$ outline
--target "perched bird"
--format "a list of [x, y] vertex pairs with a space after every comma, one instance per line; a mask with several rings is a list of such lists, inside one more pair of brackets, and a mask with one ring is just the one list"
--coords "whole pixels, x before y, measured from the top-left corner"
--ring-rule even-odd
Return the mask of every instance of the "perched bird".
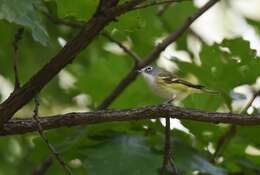
[[185, 80], [179, 78], [169, 72], [158, 67], [149, 65], [145, 67], [138, 71], [144, 76], [144, 77], [150, 86], [154, 91], [156, 94], [162, 97], [167, 98], [170, 102], [174, 100], [179, 100], [183, 99], [195, 91], [200, 92], [205, 92], [213, 94], [218, 94], [218, 92], [213, 90], [207, 89], [205, 86], [201, 85], [193, 84]]

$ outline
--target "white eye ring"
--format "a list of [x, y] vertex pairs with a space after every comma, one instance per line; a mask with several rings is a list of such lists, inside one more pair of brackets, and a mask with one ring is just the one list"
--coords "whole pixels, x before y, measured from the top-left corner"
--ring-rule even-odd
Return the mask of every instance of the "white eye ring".
[[146, 68], [146, 72], [150, 72], [153, 68], [150, 66]]

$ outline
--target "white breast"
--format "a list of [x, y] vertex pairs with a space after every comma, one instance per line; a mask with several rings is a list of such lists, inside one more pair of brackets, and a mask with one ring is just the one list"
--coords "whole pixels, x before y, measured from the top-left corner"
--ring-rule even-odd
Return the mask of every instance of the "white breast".
[[173, 95], [173, 93], [165, 90], [165, 89], [158, 87], [158, 85], [155, 80], [154, 76], [150, 75], [151, 74], [142, 73], [142, 74], [147, 82], [148, 82], [148, 84], [154, 92], [155, 94], [160, 96], [164, 98], [170, 99]]

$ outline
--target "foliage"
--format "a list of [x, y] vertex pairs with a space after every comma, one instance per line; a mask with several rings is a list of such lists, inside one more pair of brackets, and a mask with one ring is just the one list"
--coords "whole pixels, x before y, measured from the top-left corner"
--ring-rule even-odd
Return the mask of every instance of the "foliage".
[[[51, 143], [56, 146], [75, 174], [135, 174], [158, 174], [161, 166], [163, 151], [164, 131], [160, 121], [145, 120], [123, 123], [119, 122], [81, 127], [50, 130], [46, 132]], [[64, 20], [87, 21], [94, 12], [98, 1], [86, 0], [78, 0], [74, 2], [67, 0], [50, 1], [30, 0], [0, 0], [0, 75], [9, 81], [14, 82], [12, 66], [13, 51], [11, 43], [18, 28], [25, 27], [25, 32], [19, 47], [19, 74], [23, 84], [61, 49], [60, 40], [68, 41], [80, 30], [67, 26], [54, 24], [43, 14], [47, 12]], [[134, 65], [130, 57], [121, 51], [115, 52], [112, 48], [116, 46], [100, 35], [91, 45], [80, 54], [76, 60], [65, 69], [75, 81], [67, 88], [61, 87], [61, 73], [53, 80], [48, 85], [40, 94], [41, 100], [40, 110], [41, 114], [48, 114], [73, 110], [77, 110], [83, 105], [75, 102], [75, 96], [86, 94], [89, 101], [83, 104], [84, 109], [93, 109], [106, 97]], [[201, 65], [174, 59], [174, 63], [178, 66], [179, 70], [178, 74], [183, 76], [193, 74], [201, 84], [221, 92], [220, 96], [214, 96], [207, 94], [193, 94], [180, 103], [185, 107], [201, 109], [206, 111], [231, 110], [233, 100], [229, 94], [235, 87], [246, 84], [252, 86], [260, 75], [260, 59], [247, 41], [240, 38], [234, 38], [210, 45], [203, 43], [199, 54]], [[216, 125], [190, 121], [182, 121], [183, 125], [189, 130], [189, 134], [173, 129], [172, 133], [173, 157], [180, 172], [188, 175], [197, 171], [203, 174], [222, 175], [231, 173], [252, 174], [259, 174], [260, 161], [259, 156], [246, 154], [245, 149], [250, 145], [260, 149], [260, 142], [258, 138], [259, 127], [239, 127], [238, 132], [226, 148], [220, 163], [212, 163], [212, 153], [209, 148], [211, 144], [215, 149], [219, 139], [227, 129], [227, 125]], [[192, 2], [184, 1], [169, 7], [163, 20], [155, 14], [158, 7], [152, 7], [128, 13], [119, 18], [104, 29], [115, 38], [128, 45], [142, 57], [146, 56], [154, 46], [155, 40], [166, 36], [168, 32], [176, 30], [183, 21], [196, 10]], [[28, 174], [48, 156], [49, 150], [37, 133], [30, 133], [25, 135], [0, 137], [0, 147], [2, 151], [0, 155], [0, 174], [17, 175], [21, 170], [24, 174]], [[124, 108], [142, 106], [164, 102], [163, 100], [153, 94], [142, 78], [138, 78], [135, 82], [128, 87], [112, 105], [111, 108]], [[177, 48], [191, 52], [187, 47], [187, 33], [177, 41]], [[56, 161], [46, 174], [62, 174], [63, 170]], [[18, 115], [23, 117], [32, 115], [32, 105], [28, 104]], [[260, 26], [259, 22], [251, 21], [256, 26]]]

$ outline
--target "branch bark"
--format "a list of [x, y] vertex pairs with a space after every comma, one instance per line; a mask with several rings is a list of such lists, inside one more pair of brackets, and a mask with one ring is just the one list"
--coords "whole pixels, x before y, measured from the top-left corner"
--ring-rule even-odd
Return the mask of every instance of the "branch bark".
[[[154, 119], [170, 117], [173, 118], [189, 120], [212, 123], [218, 124], [219, 123], [225, 123], [241, 125], [260, 125], [260, 115], [235, 114], [229, 113], [206, 112], [199, 110], [176, 107], [171, 105], [157, 105], [147, 107], [130, 109], [110, 110], [103, 110], [91, 112], [81, 113], [71, 113], [60, 115], [49, 116], [38, 118], [41, 125], [44, 130], [65, 127], [69, 127], [81, 125], [100, 123], [108, 122], [123, 121], [127, 121], [147, 119]], [[38, 129], [37, 125], [31, 117], [30, 119], [14, 119], [5, 123], [3, 128], [0, 132], [0, 135], [7, 135], [22, 134], [37, 131]]]
[[144, 0], [133, 0], [109, 9], [103, 10], [102, 14], [98, 14], [94, 16], [89, 21], [82, 29], [77, 36], [67, 43], [60, 51], [56, 56], [55, 56], [41, 69], [23, 86], [10, 95], [8, 99], [3, 102], [0, 106], [0, 127], [14, 115], [18, 110], [32, 99], [56, 74], [67, 65], [72, 62], [79, 53], [81, 51], [88, 46], [104, 27], [114, 20], [118, 16], [130, 10]]

